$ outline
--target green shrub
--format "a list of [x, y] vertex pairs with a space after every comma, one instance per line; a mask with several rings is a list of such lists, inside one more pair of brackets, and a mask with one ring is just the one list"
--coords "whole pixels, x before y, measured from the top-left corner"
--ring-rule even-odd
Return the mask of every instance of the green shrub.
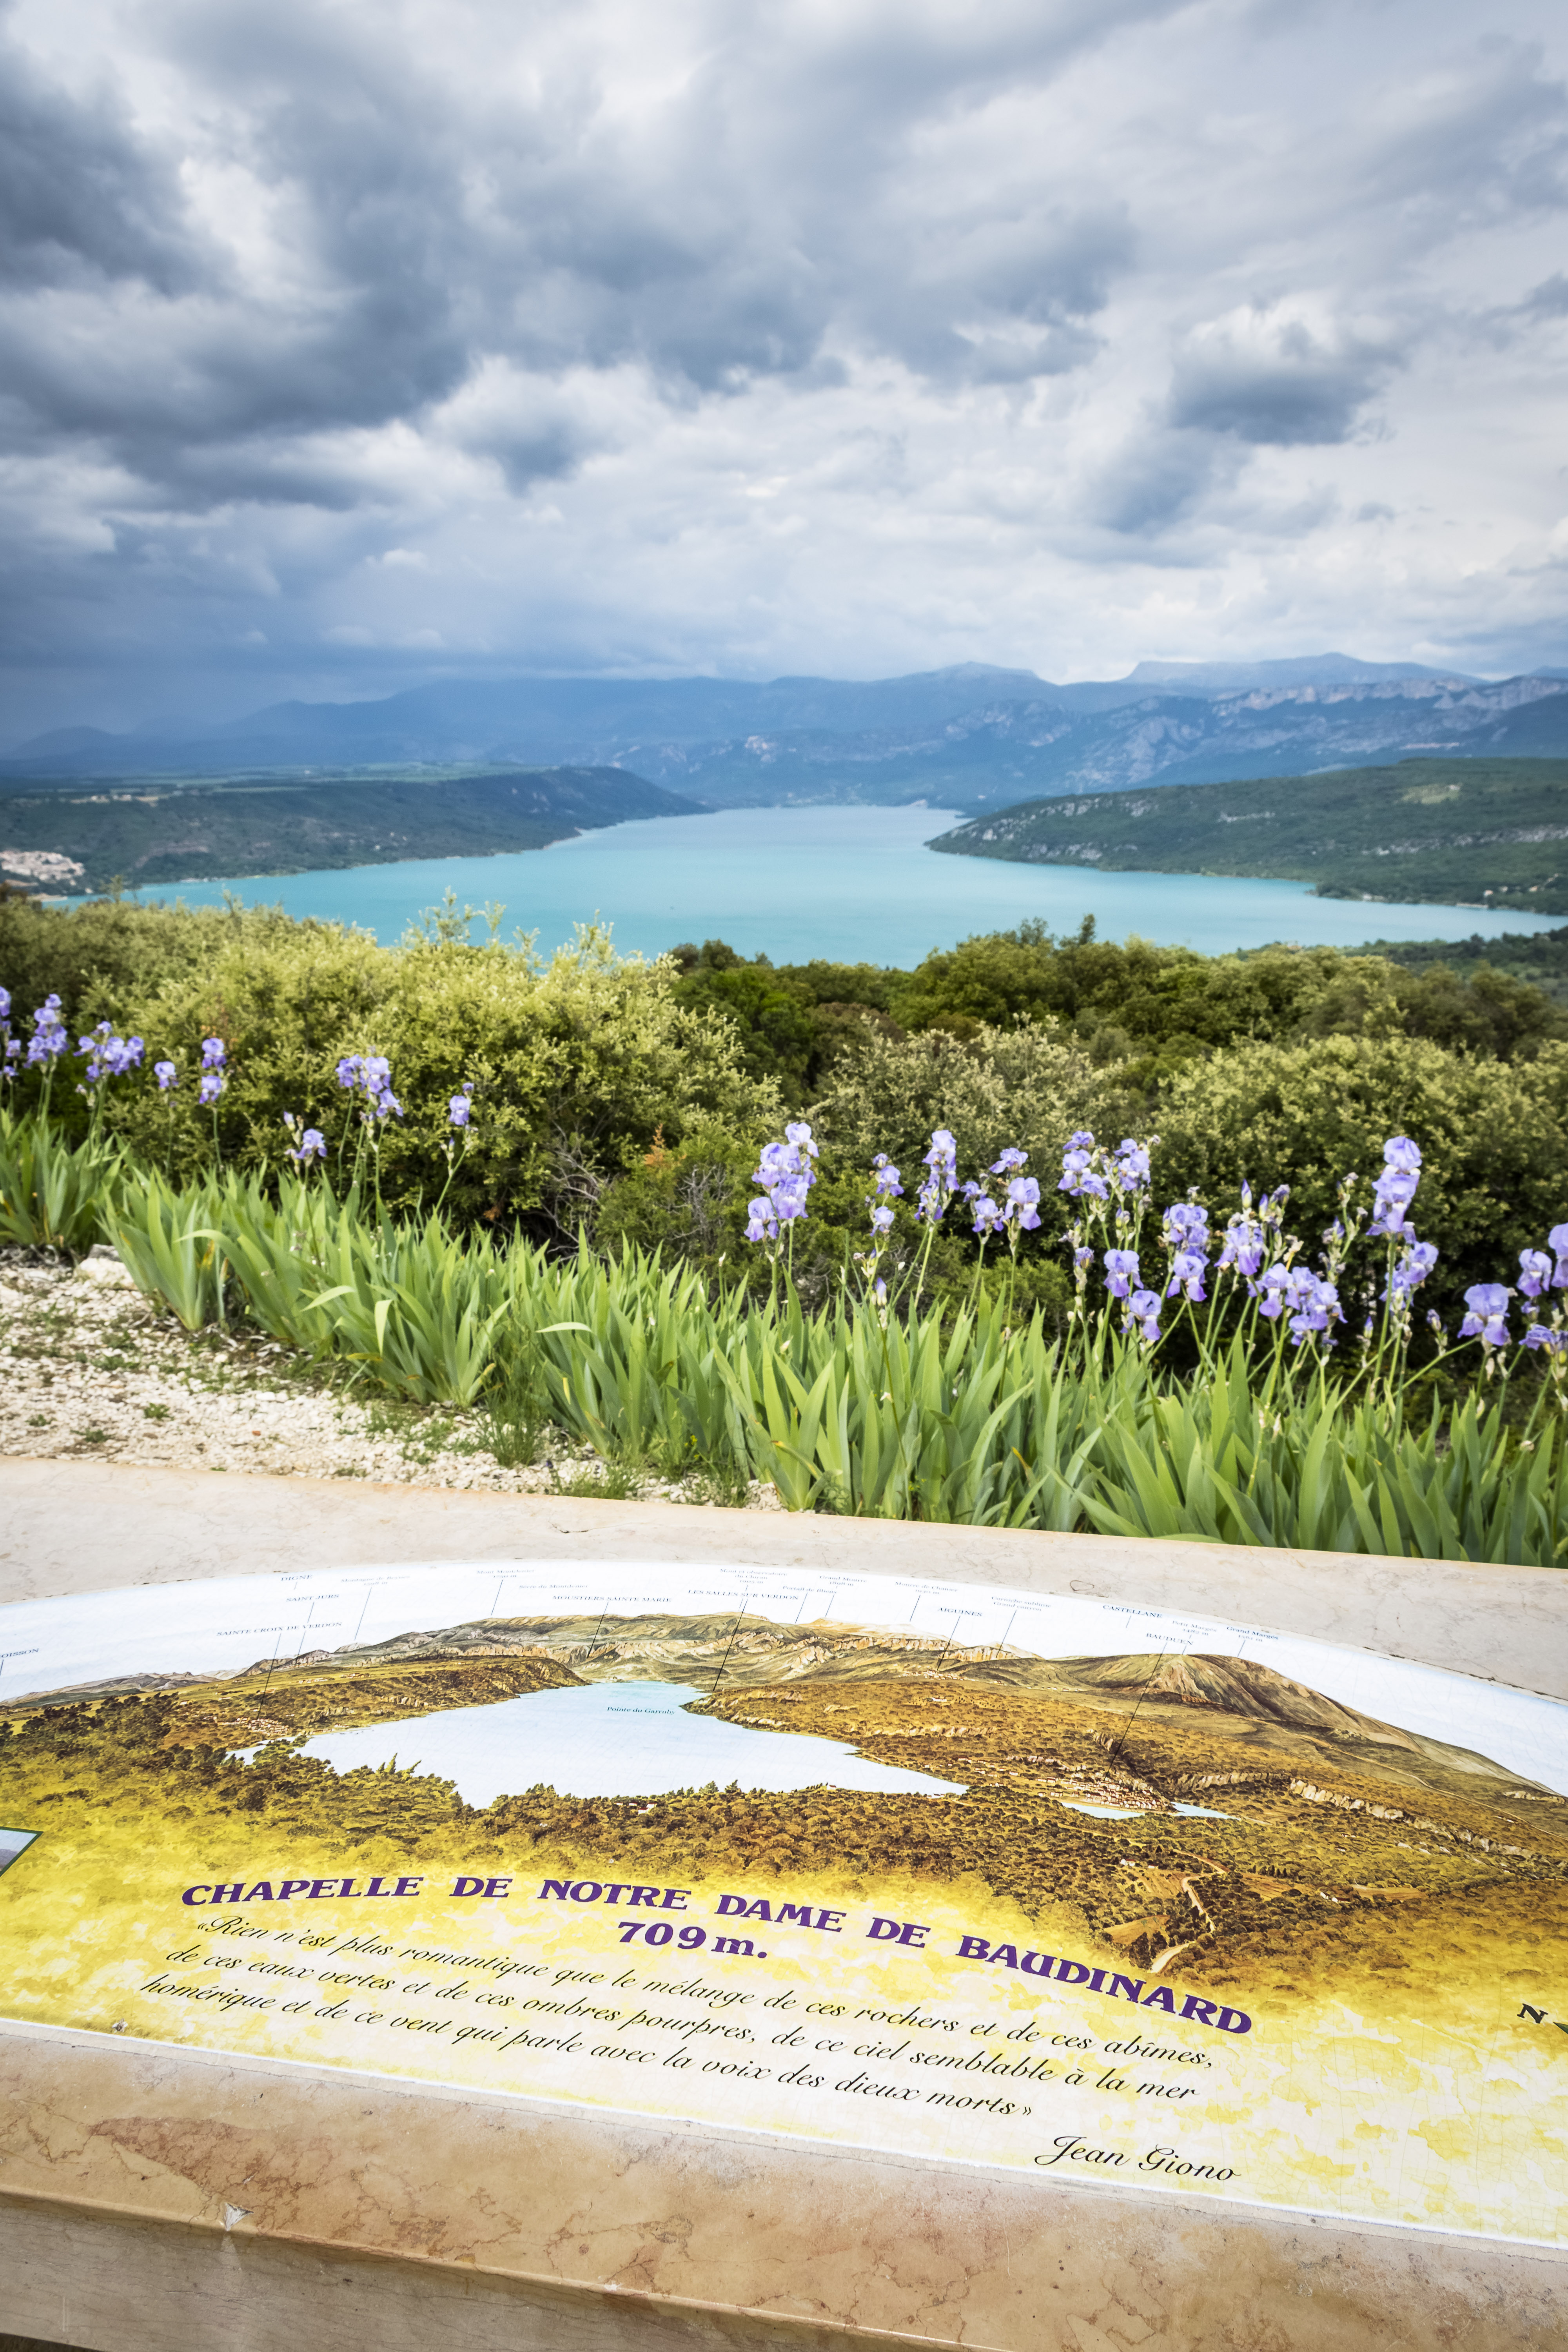
[[1450, 1307], [1470, 1283], [1517, 1280], [1519, 1250], [1543, 1246], [1547, 1231], [1568, 1217], [1568, 1048], [1552, 1044], [1530, 1064], [1513, 1066], [1460, 1055], [1423, 1041], [1335, 1038], [1303, 1046], [1255, 1045], [1212, 1057], [1173, 1079], [1158, 1108], [1162, 1140], [1153, 1160], [1156, 1195], [1169, 1201], [1194, 1188], [1216, 1210], [1231, 1202], [1245, 1179], [1258, 1191], [1286, 1181], [1292, 1187], [1288, 1225], [1307, 1242], [1309, 1257], [1332, 1217], [1342, 1176], [1359, 1171], [1365, 1201], [1389, 1135], [1407, 1134], [1422, 1148], [1425, 1164], [1411, 1217], [1423, 1239], [1436, 1243], [1442, 1256], [1430, 1289]]
[[[465, 1082], [473, 1086], [472, 1139], [458, 1158], [448, 1198], [459, 1213], [493, 1222], [533, 1213], [545, 1229], [573, 1232], [615, 1175], [639, 1161], [658, 1125], [676, 1141], [689, 1124], [723, 1116], [735, 1129], [761, 1130], [779, 1108], [773, 1085], [747, 1076], [732, 1025], [675, 1000], [665, 966], [615, 955], [606, 934], [590, 928], [547, 961], [494, 940], [474, 944], [451, 919], [437, 919], [393, 950], [358, 931], [264, 915], [195, 917], [112, 907], [60, 919], [79, 965], [93, 967], [72, 997], [58, 931], [25, 916], [16, 931], [0, 926], [0, 949], [49, 943], [53, 956], [23, 957], [26, 984], [9, 981], [17, 1014], [56, 985], [74, 1030], [101, 1013], [180, 1070], [179, 1087], [164, 1097], [143, 1076], [107, 1087], [103, 1123], [142, 1159], [181, 1179], [218, 1162], [241, 1171], [278, 1170], [287, 1147], [286, 1116], [325, 1133], [334, 1170], [346, 1176], [357, 1167], [390, 1206], [433, 1202], [448, 1183], [448, 1099]], [[341, 1056], [384, 1054], [403, 1115], [366, 1125], [333, 1074]], [[142, 918], [176, 944], [139, 977], [107, 978], [108, 951], [142, 936]], [[195, 1101], [203, 1038], [221, 1038], [227, 1055], [225, 1092], [212, 1113]], [[68, 1061], [55, 1087], [54, 1112], [68, 1119], [86, 1116], [67, 1084]]]

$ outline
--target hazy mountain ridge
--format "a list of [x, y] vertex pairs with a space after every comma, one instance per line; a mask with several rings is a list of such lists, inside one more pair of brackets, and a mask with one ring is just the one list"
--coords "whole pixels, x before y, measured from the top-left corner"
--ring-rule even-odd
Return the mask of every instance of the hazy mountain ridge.
[[0, 779], [45, 784], [89, 777], [226, 777], [315, 769], [568, 765], [619, 768], [718, 807], [841, 800], [980, 807], [1040, 794], [1111, 791], [1148, 782], [1217, 781], [1368, 761], [1414, 750], [1568, 756], [1568, 685], [1552, 673], [1490, 681], [1412, 665], [1373, 665], [1333, 655], [1251, 665], [1142, 663], [1126, 679], [1057, 685], [1026, 672], [973, 665], [876, 682], [788, 677], [760, 684], [691, 678], [658, 681], [549, 679], [435, 684], [368, 703], [283, 703], [216, 728], [153, 727], [118, 736], [89, 729], [59, 730], [16, 747], [0, 764]]

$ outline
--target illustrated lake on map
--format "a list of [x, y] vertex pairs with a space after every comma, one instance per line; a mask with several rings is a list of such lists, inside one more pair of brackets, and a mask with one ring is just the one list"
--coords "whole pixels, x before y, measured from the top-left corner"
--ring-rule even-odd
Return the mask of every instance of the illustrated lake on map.
[[516, 1563], [313, 1572], [15, 1604], [0, 1626], [0, 2011], [16, 2021], [910, 2153], [1120, 2186], [1559, 2244], [1568, 2234], [1568, 1709], [1530, 1694], [1254, 1627], [935, 1580]]

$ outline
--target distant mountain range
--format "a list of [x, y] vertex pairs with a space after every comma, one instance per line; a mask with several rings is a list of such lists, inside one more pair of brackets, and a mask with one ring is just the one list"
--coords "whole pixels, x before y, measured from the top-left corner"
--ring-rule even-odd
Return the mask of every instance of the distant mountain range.
[[88, 727], [55, 730], [15, 746], [0, 764], [0, 790], [153, 777], [195, 783], [262, 777], [355, 778], [545, 767], [617, 768], [712, 807], [817, 802], [925, 803], [971, 811], [1045, 796], [1283, 775], [1435, 751], [1453, 755], [1568, 756], [1568, 673], [1549, 670], [1500, 681], [1336, 655], [1246, 665], [1142, 662], [1123, 680], [1057, 686], [1028, 672], [974, 664], [866, 684], [802, 677], [756, 684], [691, 677], [666, 680], [543, 678], [432, 684], [372, 702], [278, 704], [217, 727], [196, 728], [168, 720], [118, 735]]

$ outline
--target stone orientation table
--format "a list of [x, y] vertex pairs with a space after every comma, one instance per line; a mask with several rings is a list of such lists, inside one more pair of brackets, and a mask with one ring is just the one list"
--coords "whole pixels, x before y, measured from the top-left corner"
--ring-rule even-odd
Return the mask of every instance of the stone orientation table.
[[[1258, 2201], [1069, 2168], [1096, 2147], [1052, 2113], [1032, 2168], [1016, 2132], [966, 2160], [872, 2114], [862, 2143], [826, 2108], [820, 2136], [764, 2105], [744, 2124], [555, 2093], [514, 2091], [481, 2045], [462, 2081], [417, 2056], [347, 2060], [325, 2025], [293, 2056], [206, 2012], [154, 2029], [155, 1990], [190, 1986], [237, 1920], [320, 1917], [355, 1879], [300, 1879], [291, 1912], [232, 1908], [261, 1889], [196, 1867], [219, 1805], [187, 1789], [173, 1814], [195, 1860], [184, 1889], [150, 1841], [145, 1869], [190, 1943], [121, 1975], [128, 2021], [50, 1988], [107, 1967], [91, 1872], [53, 1876], [112, 1823], [71, 1787], [0, 1826], [0, 2330], [96, 2352], [395, 2352], [889, 2345], [1169, 2352], [1515, 2352], [1568, 2337], [1561, 2119], [1568, 2091], [1568, 1957], [1559, 1940], [1508, 1947], [1487, 2030], [1484, 2095], [1465, 2090], [1465, 2030], [1434, 2008], [1407, 2069], [1425, 2105], [1403, 2144], [1382, 2111], [1392, 2030], [1368, 2032], [1364, 2116], [1321, 2061], [1336, 2165], [1318, 2167], [1298, 2206], [1263, 2172]], [[1513, 1853], [1518, 1902], [1546, 1902], [1562, 1882], [1521, 1843], [1466, 1830], [1466, 1753], [1518, 1821], [1556, 1820], [1546, 1759], [1568, 1694], [1568, 1580], [1542, 1571], [111, 1466], [7, 1460], [0, 1473], [0, 1698], [27, 1685], [67, 1706], [73, 1685], [160, 1689], [219, 1727], [253, 1673], [283, 1727], [342, 1773], [379, 1767], [363, 1729], [287, 1711], [342, 1672], [345, 1646], [384, 1676], [428, 1675], [433, 1627], [467, 1673], [523, 1675], [513, 1706], [589, 1709], [579, 1744], [631, 1739], [648, 1759], [638, 1811], [661, 1820], [657, 1774], [667, 1675], [700, 1699], [703, 1738], [773, 1742], [853, 1730], [867, 1764], [840, 1769], [845, 1807], [926, 1803], [905, 1790], [974, 1787], [1007, 1723], [1047, 1704], [1074, 1732], [1026, 1760], [1094, 1869], [1135, 1871], [1205, 1913], [1204, 1867], [1115, 1840], [1226, 1824], [1224, 1775], [1194, 1769], [1180, 1802], [1142, 1790], [1128, 1759], [1223, 1728], [1226, 1660], [1255, 1706], [1237, 1749], [1257, 1786], [1388, 1853], [1421, 1885], [1362, 1887], [1385, 1941], [1447, 1869], [1471, 1885], [1479, 1851]], [[1288, 1929], [1275, 1974], [1215, 1976], [1215, 1922], [1177, 1947], [1150, 1921], [1109, 1928], [1131, 1978], [1067, 1958], [1045, 1997], [986, 1885], [964, 1881], [952, 1918], [987, 1929], [942, 1943], [941, 1901], [887, 1918], [849, 1892], [812, 1942], [839, 1969], [927, 1966], [898, 1937], [937, 1953], [935, 2011], [1028, 2020], [1077, 1997], [1100, 2043], [1121, 2013], [1088, 1998], [1134, 1983], [1196, 2066], [1227, 2061], [1299, 1998], [1290, 1942], [1342, 1895], [1289, 1882], [1284, 1865], [1237, 1874]], [[496, 1949], [567, 1952], [624, 1890], [596, 1877], [529, 1879], [455, 1879]], [[699, 1941], [741, 1925], [765, 1876], [707, 1875], [695, 1846], [686, 1890], [664, 1889]], [[487, 1685], [478, 1741], [437, 1751], [462, 1715], [422, 1717], [417, 1755], [483, 1808]], [[1352, 1794], [1381, 1737], [1405, 1775], [1426, 1773], [1425, 1811]], [[1486, 1959], [1504, 1897], [1463, 1895], [1456, 1929]], [[873, 1654], [893, 1712], [879, 1727], [843, 1718]], [[1344, 1779], [1289, 1762], [1292, 1738], [1350, 1759]], [[818, 1792], [785, 1776], [776, 1810], [787, 1833]], [[510, 1944], [486, 1886], [534, 1906]], [[1288, 2094], [1305, 2116], [1315, 2103], [1310, 2037]], [[858, 2072], [872, 2090], [895, 2083], [897, 2041]], [[340, 1583], [354, 1596], [341, 1631], [317, 1601]], [[1556, 2124], [1521, 2087], [1558, 2079]], [[689, 1893], [734, 1885], [720, 1921]], [[617, 1932], [649, 1937], [654, 1894]], [[49, 1679], [49, 1643], [85, 1666]]]

